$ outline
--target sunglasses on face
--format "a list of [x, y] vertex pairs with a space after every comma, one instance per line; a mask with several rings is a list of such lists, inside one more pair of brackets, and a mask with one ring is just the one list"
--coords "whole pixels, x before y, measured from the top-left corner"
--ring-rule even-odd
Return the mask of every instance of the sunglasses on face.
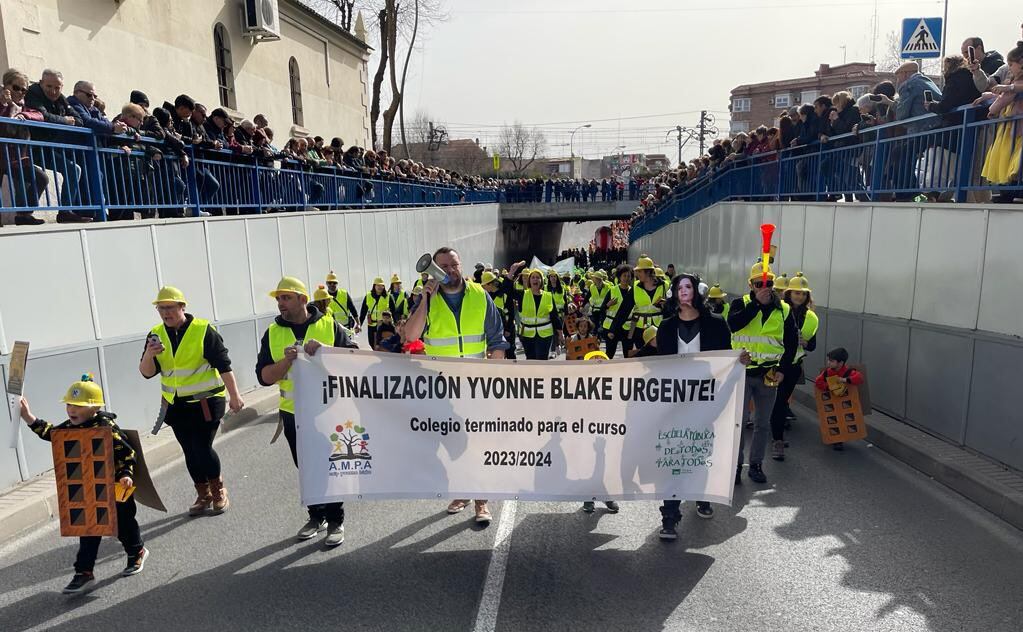
[[97, 93], [93, 92], [80, 91], [82, 90], [78, 91], [85, 96], [86, 96], [93, 99], [97, 97]]
[[774, 280], [769, 280], [765, 282], [763, 281], [754, 281], [752, 286], [756, 289], [761, 289], [765, 287], [770, 288], [774, 286]]
[[27, 92], [27, 87], [20, 86], [16, 85], [13, 85], [9, 88], [12, 93], [16, 92], [19, 93], [23, 93]]

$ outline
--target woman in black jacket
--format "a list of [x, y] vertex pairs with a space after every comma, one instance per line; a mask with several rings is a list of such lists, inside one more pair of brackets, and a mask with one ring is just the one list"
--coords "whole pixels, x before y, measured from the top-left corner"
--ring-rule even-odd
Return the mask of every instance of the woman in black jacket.
[[[701, 280], [693, 274], [682, 273], [673, 278], [670, 294], [663, 315], [663, 320], [657, 330], [657, 355], [679, 355], [699, 352], [731, 349], [731, 335], [723, 318], [710, 312], [699, 290]], [[662, 527], [659, 533], [660, 540], [673, 540], [677, 538], [676, 526], [681, 517], [679, 500], [665, 500], [660, 510], [662, 515]], [[697, 515], [702, 518], [712, 518], [713, 510], [709, 502], [697, 501]]]

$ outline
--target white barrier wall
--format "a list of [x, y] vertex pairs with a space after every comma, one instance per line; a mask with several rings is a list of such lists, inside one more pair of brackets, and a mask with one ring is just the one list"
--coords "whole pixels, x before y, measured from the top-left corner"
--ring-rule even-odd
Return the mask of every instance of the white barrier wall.
[[872, 400], [879, 409], [1023, 470], [1023, 418], [1011, 394], [1017, 390], [1014, 378], [1023, 362], [1023, 262], [1018, 244], [1023, 243], [1023, 211], [1016, 206], [788, 203], [733, 203], [716, 205], [640, 239], [630, 246], [631, 259], [648, 252], [660, 266], [675, 263], [677, 269], [699, 273], [708, 283], [719, 283], [733, 298], [745, 289], [747, 275], [760, 250], [760, 224], [768, 222], [778, 226], [775, 241], [779, 248], [775, 270], [791, 275], [802, 270], [809, 279], [822, 321], [817, 350], [807, 358], [808, 372], [820, 370], [826, 349], [845, 346], [854, 359], [868, 364]]
[[[109, 408], [119, 415], [121, 426], [149, 431], [159, 409], [159, 380], [143, 380], [137, 369], [145, 334], [159, 321], [151, 302], [161, 284], [182, 288], [189, 301], [188, 312], [215, 322], [229, 349], [237, 379], [243, 389], [256, 387], [255, 364], [260, 336], [277, 312], [269, 293], [285, 273], [305, 280], [311, 292], [333, 268], [359, 307], [374, 277], [398, 273], [409, 290], [415, 278], [414, 264], [420, 255], [446, 244], [459, 250], [467, 275], [476, 261], [492, 262], [499, 225], [498, 204], [406, 209], [381, 209], [98, 224], [89, 226], [55, 225], [33, 230], [0, 228], [0, 356], [5, 384], [10, 351], [15, 339], [32, 343], [25, 390], [38, 417], [60, 421], [67, 418], [59, 401], [67, 385], [89, 371], [104, 388]], [[0, 414], [4, 430], [0, 450], [0, 487], [51, 468], [50, 446], [23, 431], [23, 451], [10, 450], [7, 445], [8, 412], [6, 404]]]

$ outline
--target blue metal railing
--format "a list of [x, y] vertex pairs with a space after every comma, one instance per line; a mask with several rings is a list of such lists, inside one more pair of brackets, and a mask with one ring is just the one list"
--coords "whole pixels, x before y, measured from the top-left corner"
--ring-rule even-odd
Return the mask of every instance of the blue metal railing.
[[[183, 157], [167, 151], [162, 142], [144, 138], [139, 142], [127, 137], [102, 137], [85, 128], [0, 118], [0, 212], [45, 210], [52, 211], [72, 211], [93, 216], [98, 220], [117, 219], [139, 210], [145, 215], [198, 215], [228, 211], [259, 213], [271, 210], [335, 209], [380, 206], [432, 206], [497, 202], [499, 193], [495, 190], [366, 177], [354, 171], [333, 167], [311, 167], [293, 160], [273, 161], [226, 151], [197, 150], [186, 144]], [[121, 140], [130, 152], [114, 145]]]
[[[927, 115], [863, 129], [857, 134], [840, 135], [811, 145], [754, 155], [731, 163], [677, 190], [656, 208], [633, 221], [629, 239], [636, 240], [714, 204], [730, 200], [789, 201], [830, 201], [842, 196], [861, 201], [910, 200], [921, 193], [949, 201], [966, 202], [971, 192], [983, 191], [1023, 195], [1023, 115], [996, 119], [978, 118], [987, 109], [964, 107], [955, 112], [963, 118], [957, 124], [931, 127], [944, 121], [940, 115]], [[994, 182], [983, 174], [1000, 173], [1000, 180]]]

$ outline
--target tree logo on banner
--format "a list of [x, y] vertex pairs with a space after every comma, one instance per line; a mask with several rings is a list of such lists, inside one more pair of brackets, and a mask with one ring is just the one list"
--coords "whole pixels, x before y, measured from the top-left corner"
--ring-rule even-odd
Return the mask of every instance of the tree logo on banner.
[[356, 425], [353, 421], [347, 420], [344, 424], [340, 424], [335, 427], [335, 432], [329, 436], [333, 446], [333, 452], [329, 458], [330, 461], [349, 460], [368, 460], [372, 458], [369, 452], [368, 445], [370, 437], [366, 428], [360, 425]]

